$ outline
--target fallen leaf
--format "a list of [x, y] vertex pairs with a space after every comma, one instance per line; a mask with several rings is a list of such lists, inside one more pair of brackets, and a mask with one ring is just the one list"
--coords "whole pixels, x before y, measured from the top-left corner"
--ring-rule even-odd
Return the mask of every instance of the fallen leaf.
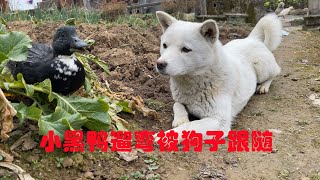
[[150, 116], [156, 119], [159, 119], [159, 117], [158, 113], [154, 110], [152, 110], [144, 106], [144, 102], [142, 98], [139, 96], [135, 97], [132, 97], [133, 102], [133, 106], [139, 111], [143, 113], [144, 116]]
[[20, 167], [10, 162], [0, 162], [0, 167], [3, 167], [11, 170], [18, 175], [19, 179], [22, 180], [34, 180], [34, 178], [32, 178], [30, 174], [26, 173], [27, 172]]
[[118, 152], [119, 155], [121, 159], [126, 160], [124, 161], [130, 162], [136, 160], [138, 158], [137, 153], [136, 149], [135, 151], [134, 149], [132, 152]]
[[128, 130], [130, 126], [128, 122], [121, 118], [117, 116], [112, 116], [112, 122], [115, 126], [117, 130], [122, 131], [128, 131]]
[[11, 151], [13, 151], [13, 150], [21, 145], [27, 141], [28, 141], [29, 138], [30, 140], [32, 132], [29, 132], [27, 133], [18, 139], [10, 148]]
[[16, 114], [17, 113], [15, 109], [12, 107], [10, 103], [6, 98], [2, 90], [0, 88], [0, 130], [1, 130], [0, 134], [0, 138], [2, 141], [6, 141], [9, 137], [9, 135], [8, 135], [13, 129], [14, 128], [13, 123], [13, 118]]

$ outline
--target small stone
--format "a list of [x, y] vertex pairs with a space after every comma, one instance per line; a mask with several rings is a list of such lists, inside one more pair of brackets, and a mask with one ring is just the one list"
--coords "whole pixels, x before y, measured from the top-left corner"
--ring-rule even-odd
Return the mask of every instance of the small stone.
[[103, 174], [103, 172], [101, 171], [95, 171], [94, 174], [96, 176], [102, 176]]
[[39, 156], [28, 156], [26, 160], [30, 163], [36, 162], [39, 161]]
[[269, 131], [276, 134], [281, 134], [283, 132], [279, 129], [268, 129], [268, 131]]
[[298, 81], [300, 79], [296, 78], [293, 78], [290, 80], [294, 81]]
[[62, 163], [63, 167], [68, 168], [66, 167], [71, 167], [73, 164], [73, 160], [70, 158], [65, 158]]
[[271, 153], [277, 153], [278, 151], [278, 149], [273, 149]]
[[85, 171], [84, 177], [88, 179], [94, 179], [94, 174], [92, 172], [88, 171], [86, 173]]
[[286, 73], [288, 74], [283, 75], [283, 77], [289, 77], [290, 75], [290, 73]]

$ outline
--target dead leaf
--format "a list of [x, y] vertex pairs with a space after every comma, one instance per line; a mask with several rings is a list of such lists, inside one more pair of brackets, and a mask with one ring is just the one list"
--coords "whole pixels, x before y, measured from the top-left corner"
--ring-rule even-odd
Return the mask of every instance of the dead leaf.
[[134, 150], [130, 152], [118, 152], [119, 155], [121, 159], [126, 160], [124, 161], [130, 162], [136, 160], [138, 158], [137, 153], [137, 152], [138, 151]]
[[[33, 142], [33, 139], [31, 137], [32, 132], [29, 132], [27, 133], [18, 139], [10, 148], [11, 152], [12, 151], [16, 148], [23, 144], [24, 147], [22, 149], [24, 150], [25, 147], [28, 151], [29, 149], [27, 148], [31, 145], [28, 145], [29, 142], [30, 144], [30, 138]], [[25, 142], [26, 144], [24, 144]]]
[[116, 130], [123, 131], [128, 131], [128, 130], [130, 126], [128, 122], [121, 118], [117, 116], [112, 116], [112, 121], [116, 128]]
[[1, 130], [0, 134], [0, 138], [2, 141], [6, 141], [9, 137], [9, 135], [8, 135], [13, 129], [14, 128], [13, 123], [13, 118], [16, 114], [17, 113], [15, 109], [12, 107], [10, 103], [6, 98], [2, 90], [0, 88], [0, 130]]
[[7, 162], [12, 162], [13, 160], [13, 156], [5, 152], [4, 150], [0, 149], [0, 156], [4, 157], [4, 161]]
[[0, 167], [2, 167], [7, 168], [11, 170], [18, 175], [19, 179], [22, 180], [34, 180], [34, 178], [32, 178], [30, 174], [26, 173], [27, 172], [20, 167], [10, 162], [0, 162]]
[[142, 98], [139, 96], [135, 97], [132, 97], [133, 103], [133, 107], [135, 107], [138, 111], [142, 112], [144, 116], [150, 116], [154, 118], [155, 119], [159, 119], [159, 117], [158, 113], [154, 110], [152, 110], [144, 106], [144, 102]]

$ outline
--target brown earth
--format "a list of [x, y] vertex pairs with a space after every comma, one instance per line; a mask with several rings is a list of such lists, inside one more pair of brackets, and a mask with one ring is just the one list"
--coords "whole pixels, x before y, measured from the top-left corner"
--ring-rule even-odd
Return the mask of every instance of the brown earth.
[[[210, 153], [207, 146], [202, 153], [164, 153], [154, 152], [150, 154], [138, 153], [139, 159], [129, 162], [120, 159], [117, 153], [86, 152], [81, 154], [65, 154], [58, 150], [52, 154], [47, 154], [38, 148], [28, 151], [23, 151], [20, 146], [16, 150], [14, 163], [20, 166], [37, 179], [73, 179], [84, 178], [85, 173], [92, 172], [95, 179], [140, 179], [152, 178], [171, 179], [307, 179], [320, 179], [320, 108], [312, 105], [308, 97], [313, 93], [320, 93], [320, 78], [320, 33], [296, 31], [285, 37], [280, 48], [275, 52], [276, 58], [283, 70], [281, 75], [274, 82], [269, 93], [265, 95], [254, 95], [242, 113], [238, 115], [233, 128], [237, 130], [271, 130], [273, 134], [273, 153], [227, 153], [227, 146], [221, 146], [218, 153]], [[100, 75], [101, 80], [107, 79], [112, 90], [117, 92], [121, 91], [134, 95], [139, 95], [144, 99], [147, 106], [158, 111], [161, 116], [159, 121], [148, 119], [139, 114], [133, 115], [121, 115], [136, 129], [144, 129], [156, 131], [163, 129], [167, 130], [171, 127], [173, 103], [170, 94], [168, 78], [157, 74], [154, 70], [154, 63], [159, 55], [159, 39], [161, 32], [159, 27], [144, 29], [122, 26], [113, 26], [81, 24], [77, 27], [80, 37], [84, 38], [89, 37], [97, 41], [92, 53], [109, 63], [111, 73], [109, 77], [102, 73], [99, 69], [94, 67], [96, 73]], [[29, 22], [9, 22], [9, 30], [24, 31], [36, 42], [50, 43], [54, 31], [61, 23], [49, 23], [41, 25], [33, 25]], [[221, 38], [224, 43], [232, 39], [245, 37], [249, 33], [250, 27], [244, 25], [238, 26], [224, 24], [221, 31]], [[20, 137], [26, 132], [32, 131], [35, 142], [39, 142], [36, 128], [29, 122], [16, 129], [9, 142], [0, 146], [6, 150]], [[63, 161], [70, 158], [74, 161], [70, 167], [59, 167]], [[0, 168], [0, 175], [10, 177], [10, 173]], [[144, 160], [151, 160], [158, 157], [153, 166], [149, 164]]]

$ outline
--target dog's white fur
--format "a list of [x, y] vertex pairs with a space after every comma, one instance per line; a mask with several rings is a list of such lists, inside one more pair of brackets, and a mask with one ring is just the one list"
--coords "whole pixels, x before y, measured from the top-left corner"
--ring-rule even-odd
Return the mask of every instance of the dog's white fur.
[[[158, 19], [163, 29], [163, 34], [161, 38], [161, 56], [156, 63], [167, 63], [166, 69], [158, 70], [161, 74], [170, 75], [170, 79], [172, 95], [175, 102], [173, 109], [174, 111], [173, 130], [179, 133], [179, 143], [182, 140], [181, 135], [184, 130], [189, 131], [193, 130], [203, 134], [204, 139], [208, 138], [205, 132], [215, 130], [223, 132], [226, 137], [231, 128], [232, 120], [244, 107], [255, 92], [262, 93], [267, 93], [273, 79], [282, 71], [276, 62], [272, 51], [278, 47], [281, 41], [281, 23], [276, 15], [267, 15], [261, 19], [248, 37], [244, 39], [234, 40], [223, 46], [219, 40], [219, 32], [217, 24], [214, 20], [208, 20], [202, 23], [196, 23], [179, 21], [165, 12], [156, 12]], [[201, 119], [190, 122], [188, 118], [188, 112]], [[182, 52], [184, 47], [192, 51], [189, 52]]]

